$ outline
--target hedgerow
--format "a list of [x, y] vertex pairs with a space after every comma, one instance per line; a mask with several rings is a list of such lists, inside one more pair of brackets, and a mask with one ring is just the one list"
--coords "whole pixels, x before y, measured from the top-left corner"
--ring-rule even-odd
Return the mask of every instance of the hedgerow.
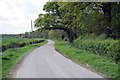
[[26, 41], [20, 42], [11, 42], [11, 43], [6, 45], [2, 45], [0, 50], [2, 51], [2, 52], [11, 48], [17, 48], [26, 46], [32, 44], [40, 43], [44, 41], [44, 39], [35, 39], [33, 40]]
[[[77, 48], [92, 52], [92, 53], [100, 55], [103, 55], [108, 57], [114, 60], [116, 63], [120, 61], [120, 40], [106, 39], [105, 40], [105, 36], [104, 38], [103, 35], [98, 36], [92, 35], [89, 35], [85, 36], [80, 36], [79, 38], [75, 40], [74, 44]], [[103, 38], [101, 38], [102, 36]]]

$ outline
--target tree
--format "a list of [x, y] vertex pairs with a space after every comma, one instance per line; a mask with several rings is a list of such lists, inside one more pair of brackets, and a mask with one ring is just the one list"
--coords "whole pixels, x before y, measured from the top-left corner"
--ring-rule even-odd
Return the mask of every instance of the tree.
[[120, 12], [119, 7], [120, 9], [120, 4], [118, 3], [111, 3], [107, 2], [101, 3], [95, 3], [85, 2], [87, 3], [81, 2], [48, 2], [44, 5], [44, 9], [42, 9], [46, 11], [46, 13], [44, 14], [40, 14], [38, 18], [35, 21], [35, 26], [40, 28], [42, 30], [56, 30], [54, 29], [64, 30], [68, 35], [69, 42], [72, 43], [79, 35], [93, 33], [100, 34], [104, 33], [108, 36], [107, 37], [115, 38], [119, 38], [119, 35], [118, 35], [120, 32], [119, 28], [120, 22], [119, 24], [120, 18], [117, 16], [120, 16]]
[[[63, 4], [56, 2], [48, 2], [44, 5], [44, 9], [47, 13], [41, 16], [40, 14], [38, 19], [36, 19], [35, 24], [36, 22], [35, 26], [44, 26], [44, 29], [55, 30], [55, 29], [64, 30], [68, 35], [69, 42], [72, 43], [76, 37], [75, 29], [76, 25], [75, 26], [76, 22], [75, 21], [77, 14], [71, 13], [73, 9], [74, 10], [78, 6], [80, 6], [82, 7], [81, 10], [85, 8], [81, 6], [83, 6], [84, 5], [80, 5], [83, 3], [61, 3]], [[72, 5], [68, 6], [67, 10], [66, 8], [66, 5], [69, 5], [70, 4]], [[77, 6], [75, 5], [77, 4]], [[72, 8], [73, 7], [75, 8]]]
[[48, 34], [49, 38], [51, 39], [55, 39], [55, 31], [54, 30], [50, 30]]

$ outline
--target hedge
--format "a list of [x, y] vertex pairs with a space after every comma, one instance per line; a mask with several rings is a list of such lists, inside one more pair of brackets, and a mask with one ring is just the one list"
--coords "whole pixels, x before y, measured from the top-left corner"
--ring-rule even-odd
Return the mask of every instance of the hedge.
[[92, 52], [92, 53], [100, 55], [104, 55], [112, 59], [117, 63], [119, 60], [120, 62], [120, 40], [105, 39], [101, 40], [97, 39], [89, 39], [85, 38], [87, 39], [83, 38], [83, 37], [84, 36], [80, 37], [79, 38], [75, 40], [74, 44], [77, 48]]
[[40, 43], [44, 41], [44, 39], [42, 39], [40, 40], [27, 41], [21, 42], [16, 43], [14, 42], [8, 45], [2, 45], [2, 47], [0, 47], [0, 49], [3, 53], [6, 49], [7, 50], [11, 48], [16, 48], [23, 47], [27, 45], [33, 44]]

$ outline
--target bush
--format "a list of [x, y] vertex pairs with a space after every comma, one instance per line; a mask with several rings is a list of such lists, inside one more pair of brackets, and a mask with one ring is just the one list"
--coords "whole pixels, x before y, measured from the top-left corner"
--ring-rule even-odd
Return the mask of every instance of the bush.
[[14, 42], [9, 43], [11, 44], [6, 45], [2, 45], [2, 49], [0, 46], [0, 49], [3, 53], [6, 49], [7, 50], [11, 48], [16, 48], [23, 47], [30, 44], [35, 44], [40, 43], [46, 40], [42, 39], [38, 40], [40, 39], [34, 39], [36, 40], [31, 41], [33, 40], [29, 41], [19, 42], [18, 43]]
[[[120, 50], [120, 41], [119, 40], [105, 39], [102, 34], [102, 36], [101, 35], [99, 36], [95, 36], [95, 34], [93, 38], [93, 35], [88, 35], [90, 36], [86, 35], [88, 36], [81, 36], [77, 39], [75, 40], [74, 44], [77, 48], [92, 52], [92, 53], [100, 55], [104, 55], [112, 59], [116, 62], [118, 62], [120, 59], [120, 52], [119, 54]], [[100, 38], [102, 37], [102, 39]]]

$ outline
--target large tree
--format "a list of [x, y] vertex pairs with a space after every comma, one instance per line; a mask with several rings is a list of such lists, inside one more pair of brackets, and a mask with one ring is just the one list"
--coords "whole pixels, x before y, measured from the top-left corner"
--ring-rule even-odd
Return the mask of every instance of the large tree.
[[35, 24], [35, 26], [40, 27], [43, 29], [50, 29], [48, 30], [53, 29], [53, 30], [56, 29], [63, 30], [68, 34], [68, 38], [71, 44], [77, 36], [76, 30], [78, 26], [79, 25], [75, 25], [79, 23], [76, 22], [77, 17], [79, 13], [82, 14], [80, 11], [80, 10], [84, 10], [85, 8], [88, 4], [72, 2], [68, 3], [70, 2], [48, 2], [44, 5], [44, 9], [42, 9], [46, 11], [46, 14], [40, 14], [38, 19], [36, 19]]
[[107, 3], [109, 2], [103, 3], [93, 3], [85, 2], [87, 3], [81, 2], [48, 2], [44, 5], [44, 9], [43, 10], [47, 13], [43, 14], [40, 14], [38, 18], [35, 21], [35, 26], [40, 28], [42, 30], [46, 29], [51, 30], [60, 29], [58, 30], [63, 30], [68, 34], [68, 38], [71, 44], [80, 34], [86, 34], [93, 33], [100, 34], [105, 33], [108, 37], [117, 38], [115, 37], [119, 38], [120, 29], [119, 28], [120, 23], [119, 22], [120, 20], [119, 15], [120, 17], [120, 12], [119, 7], [120, 9], [120, 4], [118, 3]]

